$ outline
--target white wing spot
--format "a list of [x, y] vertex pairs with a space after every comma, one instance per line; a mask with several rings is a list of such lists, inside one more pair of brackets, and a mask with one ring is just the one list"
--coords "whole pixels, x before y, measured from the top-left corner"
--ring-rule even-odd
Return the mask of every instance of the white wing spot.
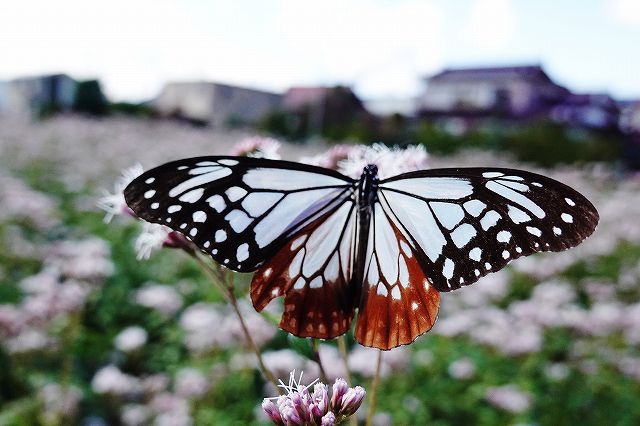
[[518, 224], [532, 220], [531, 219], [531, 218], [526, 212], [511, 205], [509, 205], [508, 208], [508, 214], [512, 221], [516, 224]]
[[448, 229], [451, 230], [459, 224], [464, 218], [464, 212], [461, 206], [457, 204], [441, 202], [431, 202], [430, 204], [436, 216], [442, 225]]
[[480, 221], [483, 230], [487, 231], [489, 229], [497, 224], [499, 219], [502, 218], [500, 214], [494, 210], [491, 210], [486, 213]]
[[223, 197], [219, 195], [214, 195], [205, 200], [210, 204], [208, 205], [219, 213], [226, 209], [226, 203]]
[[169, 214], [172, 214], [176, 212], [181, 210], [182, 208], [182, 206], [178, 205], [170, 205], [167, 210]]
[[261, 215], [276, 204], [276, 203], [285, 196], [281, 193], [261, 192], [254, 192], [246, 196], [241, 203], [242, 207], [253, 217], [257, 217]]
[[570, 214], [566, 213], [563, 213], [561, 216], [562, 220], [567, 223], [573, 223], [573, 218]]
[[497, 182], [493, 181], [489, 181], [484, 185], [491, 191], [525, 208], [539, 218], [544, 218], [546, 215], [543, 209], [542, 209], [535, 203], [533, 201], [522, 194], [504, 186]]
[[321, 276], [318, 276], [312, 280], [309, 286], [311, 288], [321, 288], [323, 285], [323, 281]]
[[251, 222], [251, 218], [242, 210], [233, 210], [225, 216], [225, 220], [227, 220], [232, 228], [237, 233], [244, 231]]
[[144, 198], [148, 199], [154, 196], [156, 192], [155, 190], [149, 190], [144, 193]]
[[206, 221], [207, 217], [206, 213], [203, 211], [195, 211], [192, 216], [192, 220], [195, 222], [202, 223]]
[[215, 242], [222, 242], [226, 240], [227, 239], [227, 235], [226, 231], [222, 230], [217, 230], [214, 237], [215, 238]]
[[475, 268], [474, 273], [476, 276], [477, 277], [481, 276], [480, 275], [480, 272], [477, 268], [476, 270]]
[[[515, 247], [517, 253], [522, 253], [522, 248], [518, 246], [516, 246], [516, 249]], [[537, 243], [536, 244], [537, 246]]]
[[409, 246], [404, 240], [400, 240], [400, 246], [402, 250], [407, 257], [407, 258], [411, 258], [412, 256], [412, 252]]
[[200, 200], [200, 199], [204, 193], [204, 189], [202, 188], [198, 188], [185, 193], [185, 194], [179, 197], [179, 200], [183, 202], [194, 203]]
[[542, 187], [543, 185], [537, 182], [532, 182], [532, 186], [533, 185], [537, 187]]
[[147, 184], [150, 184], [154, 182], [155, 180], [155, 178], [153, 177], [151, 177], [145, 180], [146, 185]]
[[230, 188], [225, 191], [225, 192], [230, 202], [234, 202], [237, 201], [243, 197], [247, 194], [247, 191], [240, 187], [235, 186]]
[[184, 170], [188, 168], [187, 166], [181, 166], [177, 167], [177, 170]]
[[575, 202], [571, 199], [569, 198], [565, 198], [566, 203], [571, 206], [575, 206]]
[[195, 237], [197, 235], [198, 231], [196, 228], [192, 228], [189, 233], [192, 237]]
[[541, 231], [540, 229], [535, 227], [527, 226], [526, 228], [529, 233], [535, 236], [540, 237], [541, 235]]
[[290, 247], [291, 251], [294, 251], [301, 246], [302, 243], [304, 242], [307, 235], [303, 235], [293, 241]]
[[417, 310], [419, 306], [416, 302], [412, 302], [411, 307], [412, 310], [415, 311]]
[[392, 290], [391, 291], [392, 298], [395, 300], [401, 300], [401, 292], [398, 286], [393, 286]]
[[237, 248], [236, 255], [238, 262], [241, 262], [245, 260], [249, 257], [249, 246], [247, 243], [243, 243]]
[[174, 197], [192, 188], [206, 184], [231, 174], [231, 170], [227, 168], [223, 168], [219, 167], [209, 168], [207, 170], [197, 171], [194, 168], [193, 173], [204, 172], [195, 176], [179, 184], [170, 190], [168, 194], [170, 197]]
[[166, 219], [165, 217], [165, 221], [168, 223], [172, 222], [171, 221], [171, 217], [167, 217]]
[[472, 238], [476, 236], [477, 232], [475, 228], [471, 225], [466, 223], [461, 225], [457, 228], [451, 233], [451, 237], [455, 245], [459, 248], [464, 247]]
[[270, 267], [263, 272], [263, 277], [265, 278], [269, 278], [271, 275], [273, 271], [274, 270]]
[[425, 291], [429, 291], [430, 285], [429, 281], [425, 278], [423, 281], [423, 284]]
[[212, 251], [212, 255], [213, 253], [214, 255], [218, 253], [218, 249], [213, 249]]
[[151, 208], [154, 209], [158, 209], [159, 207], [159, 203], [155, 202], [151, 204]]
[[182, 223], [180, 226], [181, 229], [185, 229], [187, 226], [187, 224], [186, 223]]
[[490, 270], [492, 269], [492, 265], [488, 262], [486, 262], [484, 266], [485, 266], [485, 269]]
[[470, 260], [471, 259], [476, 261], [480, 261], [482, 253], [482, 250], [478, 247], [474, 247], [476, 248], [471, 249], [469, 253]]
[[502, 257], [505, 259], [508, 259], [510, 257], [510, 253], [506, 250], [505, 249], [502, 253]]
[[511, 232], [505, 230], [501, 230], [503, 231], [498, 232], [497, 237], [497, 241], [500, 242], [505, 243], [509, 242], [512, 236]]
[[233, 166], [238, 164], [238, 162], [237, 160], [229, 159], [224, 159], [217, 161], [221, 164], [229, 166]]
[[408, 287], [410, 278], [408, 268], [405, 260], [403, 256], [399, 256], [399, 281], [401, 285], [405, 288]]
[[279, 295], [279, 290], [278, 288], [274, 288], [271, 293], [273, 297], [274, 296], [275, 297]]
[[558, 236], [562, 234], [562, 230], [558, 227], [555, 227], [554, 225], [553, 230], [554, 234]]
[[295, 283], [293, 288], [298, 290], [304, 288], [306, 284], [306, 280], [302, 277], [299, 277], [297, 281]]
[[202, 245], [206, 248], [210, 247], [211, 244], [210, 241], [204, 241], [206, 242]]
[[451, 259], [447, 258], [444, 263], [442, 272], [444, 277], [450, 280], [453, 276], [454, 268], [455, 264], [454, 263]]
[[504, 175], [503, 173], [499, 172], [484, 172], [483, 175], [483, 177], [488, 178], [494, 178], [499, 177]]
[[529, 191], [529, 187], [526, 185], [521, 183], [509, 181], [510, 180], [497, 180], [500, 184], [510, 188], [521, 192], [525, 192]]
[[464, 203], [463, 206], [466, 211], [474, 217], [478, 217], [486, 207], [486, 204], [479, 200], [470, 200]]
[[377, 288], [376, 292], [378, 295], [386, 297], [388, 295], [388, 291], [386, 287], [383, 283], [379, 283], [377, 286]]
[[296, 255], [290, 264], [288, 269], [289, 277], [294, 277], [299, 275], [303, 259], [305, 255], [305, 250], [303, 247]]

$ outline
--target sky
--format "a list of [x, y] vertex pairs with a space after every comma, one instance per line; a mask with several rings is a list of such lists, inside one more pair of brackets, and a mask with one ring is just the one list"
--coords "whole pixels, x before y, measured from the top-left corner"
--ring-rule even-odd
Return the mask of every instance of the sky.
[[3, 0], [0, 5], [0, 80], [61, 71], [79, 79], [99, 78], [107, 95], [115, 101], [138, 101], [155, 97], [167, 81], [207, 80], [277, 91], [293, 86], [342, 84], [352, 86], [362, 98], [404, 98], [418, 95], [425, 77], [447, 67], [541, 64], [554, 80], [576, 92], [607, 92], [620, 99], [640, 98], [640, 0], [233, 0], [56, 0]]

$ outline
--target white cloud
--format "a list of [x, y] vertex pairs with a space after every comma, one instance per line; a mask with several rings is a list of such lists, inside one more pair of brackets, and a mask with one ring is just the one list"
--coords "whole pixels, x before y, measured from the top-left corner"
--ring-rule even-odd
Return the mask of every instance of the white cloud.
[[515, 16], [511, 0], [474, 0], [471, 10], [470, 27], [470, 35], [475, 46], [485, 49], [491, 50], [495, 50], [504, 46], [508, 43], [514, 32], [515, 22]]
[[614, 19], [623, 24], [630, 25], [640, 25], [640, 1], [636, 0], [609, 0], [609, 9], [610, 13]]
[[112, 0], [108, 2], [91, 2], [83, 0], [62, 0], [55, 2], [42, 2], [38, 0], [21, 0], [4, 7], [0, 22], [0, 51], [4, 52], [0, 66], [0, 78], [9, 78], [20, 75], [64, 71], [81, 78], [100, 77], [110, 95], [116, 98], [146, 98], [156, 94], [167, 80], [210, 79], [273, 89], [283, 89], [293, 84], [344, 83], [362, 82], [357, 86], [365, 91], [397, 93], [408, 90], [417, 74], [432, 70], [441, 65], [440, 10], [429, 0], [405, 0], [401, 2], [328, 0], [313, 3], [296, 0], [275, 0], [267, 4], [258, 0], [215, 1], [182, 0]]

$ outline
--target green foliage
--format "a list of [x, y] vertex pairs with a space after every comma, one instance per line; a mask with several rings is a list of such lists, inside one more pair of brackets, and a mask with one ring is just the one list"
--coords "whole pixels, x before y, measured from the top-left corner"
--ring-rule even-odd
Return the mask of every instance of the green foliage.
[[99, 81], [95, 80], [90, 80], [86, 81], [77, 82], [76, 93], [73, 108], [75, 112], [97, 116], [103, 116], [107, 114], [109, 110], [108, 102], [101, 89]]

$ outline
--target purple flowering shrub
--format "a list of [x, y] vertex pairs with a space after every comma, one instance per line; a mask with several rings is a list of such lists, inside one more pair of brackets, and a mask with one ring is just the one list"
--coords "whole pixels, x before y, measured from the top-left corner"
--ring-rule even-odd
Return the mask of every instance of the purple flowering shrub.
[[[531, 168], [485, 152], [463, 152], [451, 157], [429, 157], [423, 149], [344, 145], [317, 147], [292, 146], [249, 134], [250, 139], [213, 130], [158, 123], [153, 126], [121, 118], [98, 121], [61, 117], [39, 123], [0, 123], [0, 352], [5, 366], [0, 373], [0, 424], [64, 425], [68, 424], [179, 425], [230, 423], [243, 424], [331, 424], [355, 419], [364, 424], [376, 369], [377, 351], [357, 345], [347, 333], [345, 357], [335, 342], [320, 342], [316, 350], [325, 368], [319, 368], [306, 340], [288, 337], [276, 328], [280, 307], [258, 315], [246, 297], [249, 276], [235, 276], [237, 307], [267, 368], [280, 380], [291, 378], [279, 397], [276, 388], [263, 378], [233, 309], [190, 258], [188, 242], [179, 234], [159, 226], [142, 225], [130, 215], [122, 197], [122, 187], [145, 168], [179, 157], [230, 153], [296, 160], [332, 168], [351, 175], [368, 162], [382, 164], [380, 173], [390, 175], [418, 168], [482, 165]], [[446, 295], [435, 328], [412, 344], [383, 353], [375, 419], [380, 424], [478, 423], [493, 424], [640, 424], [640, 407], [627, 401], [640, 400], [640, 220], [640, 180], [635, 176], [620, 177], [607, 167], [595, 164], [581, 168], [567, 167], [538, 171], [571, 185], [593, 201], [602, 216], [597, 231], [585, 243], [569, 251], [518, 259], [507, 269], [486, 277], [473, 286]], [[294, 369], [319, 382], [305, 381], [289, 374]]]

